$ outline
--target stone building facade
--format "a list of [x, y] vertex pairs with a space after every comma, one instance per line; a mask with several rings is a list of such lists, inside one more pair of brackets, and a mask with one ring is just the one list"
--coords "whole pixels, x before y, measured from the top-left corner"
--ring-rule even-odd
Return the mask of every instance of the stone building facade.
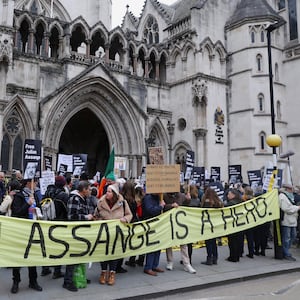
[[272, 46], [276, 119], [276, 129], [284, 141], [279, 151], [294, 150], [296, 154], [292, 158], [294, 180], [300, 180], [300, 171], [298, 167], [300, 143], [297, 110], [297, 97], [300, 93], [297, 77], [300, 69], [299, 23], [300, 7], [296, 0], [182, 0], [168, 6], [156, 0], [146, 0], [139, 19], [127, 10], [121, 26], [111, 29], [111, 0], [88, 0], [84, 1], [64, 0], [0, 0], [0, 114], [1, 162], [3, 170], [22, 169], [22, 149], [25, 138], [42, 139], [44, 155], [52, 156], [54, 168], [57, 153], [87, 153], [89, 174], [99, 170], [103, 172], [113, 144], [117, 156], [125, 157], [127, 161], [126, 176], [139, 176], [146, 161], [147, 146], [163, 146], [165, 163], [179, 163], [184, 169], [186, 150], [195, 150], [195, 165], [205, 167], [209, 172], [211, 166], [221, 166], [221, 178], [226, 181], [228, 164], [241, 164], [245, 179], [247, 170], [261, 169], [272, 159], [272, 151], [266, 144], [266, 138], [271, 132], [266, 29], [269, 24], [285, 19], [286, 24], [272, 33]]

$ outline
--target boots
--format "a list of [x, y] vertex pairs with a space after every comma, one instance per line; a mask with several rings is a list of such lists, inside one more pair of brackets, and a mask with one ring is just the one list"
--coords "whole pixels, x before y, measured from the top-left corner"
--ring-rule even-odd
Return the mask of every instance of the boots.
[[213, 257], [212, 262], [214, 265], [217, 265], [217, 262], [218, 258], [217, 257]]
[[113, 271], [110, 271], [109, 274], [108, 283], [107, 281], [108, 285], [114, 285], [115, 283], [115, 273], [117, 272]]
[[203, 262], [201, 262], [201, 264], [208, 265], [212, 265], [213, 264], [213, 260], [212, 257], [207, 257], [207, 260]]
[[99, 279], [99, 283], [102, 284], [106, 284], [107, 280], [108, 273], [105, 269], [104, 271], [102, 271]]
[[19, 282], [17, 281], [13, 281], [13, 284], [11, 289], [11, 293], [15, 294], [18, 293], [19, 287]]

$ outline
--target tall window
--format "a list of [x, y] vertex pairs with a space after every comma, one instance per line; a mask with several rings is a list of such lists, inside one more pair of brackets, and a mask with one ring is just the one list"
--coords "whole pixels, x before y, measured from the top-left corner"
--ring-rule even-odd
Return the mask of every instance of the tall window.
[[263, 29], [261, 32], [261, 42], [265, 42], [265, 33]]
[[281, 109], [281, 104], [279, 100], [278, 100], [276, 104], [276, 110], [277, 120], [281, 120], [282, 116]]
[[298, 38], [297, 18], [297, 14], [296, 1], [298, 0], [288, 0], [289, 19], [289, 26], [290, 36], [290, 40], [294, 40]]
[[1, 159], [2, 169], [5, 171], [15, 169], [22, 169], [22, 154], [21, 156], [23, 145], [23, 129], [18, 112], [14, 109], [7, 119], [4, 124], [4, 128], [2, 144], [1, 153]]
[[278, 83], [279, 79], [279, 70], [278, 63], [275, 63], [275, 81], [277, 81]]
[[262, 131], [259, 135], [259, 146], [261, 151], [264, 151], [266, 148], [266, 134], [263, 132]]
[[255, 32], [253, 31], [251, 31], [251, 43], [255, 43]]
[[260, 72], [262, 71], [262, 55], [260, 54], [259, 53], [256, 57], [257, 71]]
[[159, 42], [159, 29], [158, 24], [156, 20], [153, 16], [148, 16], [144, 29], [143, 34], [144, 39], [146, 40], [148, 44], [158, 44]]
[[258, 108], [259, 112], [264, 112], [265, 110], [264, 100], [264, 96], [263, 94], [259, 94], [258, 97]]

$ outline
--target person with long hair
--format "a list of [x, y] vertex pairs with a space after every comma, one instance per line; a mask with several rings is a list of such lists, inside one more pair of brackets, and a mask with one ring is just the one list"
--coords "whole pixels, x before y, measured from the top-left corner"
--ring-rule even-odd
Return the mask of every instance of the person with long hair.
[[[196, 185], [191, 185], [190, 188], [190, 196], [191, 198], [189, 203], [189, 207], [197, 207], [199, 208], [201, 203], [200, 202], [199, 195], [199, 191]], [[187, 243], [188, 250], [188, 254], [190, 261], [191, 265], [192, 263], [192, 257], [193, 247], [193, 243], [189, 243], [188, 245]]]
[[[221, 208], [223, 207], [223, 203], [219, 198], [216, 192], [216, 191], [211, 188], [208, 187], [205, 192], [202, 198], [201, 203], [201, 207], [204, 208]], [[200, 263], [207, 265], [210, 265], [217, 264], [218, 257], [217, 240], [216, 238], [211, 238], [213, 239], [205, 240], [205, 242], [207, 253], [207, 257], [206, 261]]]
[[[119, 220], [124, 223], [130, 223], [132, 218], [132, 214], [130, 210], [129, 206], [127, 202], [119, 192], [119, 188], [118, 184], [113, 184], [108, 186], [106, 194], [101, 197], [95, 210], [94, 219], [99, 220]], [[116, 259], [112, 260], [101, 262], [101, 267], [102, 271], [99, 279], [99, 283], [102, 284], [115, 285], [115, 276], [118, 260]]]

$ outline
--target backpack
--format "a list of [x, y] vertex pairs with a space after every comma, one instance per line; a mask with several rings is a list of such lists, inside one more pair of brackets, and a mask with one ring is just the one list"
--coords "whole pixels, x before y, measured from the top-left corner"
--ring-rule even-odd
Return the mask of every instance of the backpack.
[[43, 217], [42, 219], [45, 220], [54, 220], [56, 217], [56, 210], [54, 200], [51, 198], [45, 198], [40, 201], [41, 206], [41, 210]]
[[66, 211], [67, 211], [67, 209], [65, 203], [61, 200], [56, 197], [60, 194], [60, 191], [57, 192], [57, 188], [53, 185], [49, 185], [45, 194], [45, 198], [41, 200], [40, 204], [41, 206], [41, 211], [43, 216], [42, 220], [52, 220], [56, 219], [56, 209], [55, 202], [60, 202], [63, 206]]

